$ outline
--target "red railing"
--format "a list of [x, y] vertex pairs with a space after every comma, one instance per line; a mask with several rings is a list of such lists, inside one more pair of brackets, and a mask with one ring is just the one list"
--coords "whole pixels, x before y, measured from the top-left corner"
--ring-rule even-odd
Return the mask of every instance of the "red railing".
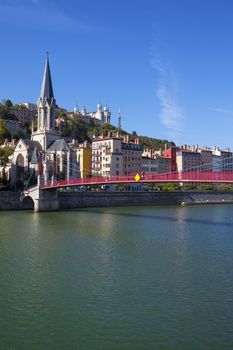
[[[148, 183], [153, 182], [157, 183], [176, 182], [213, 183], [229, 183], [233, 182], [233, 172], [185, 172], [181, 173], [177, 172], [173, 172], [169, 173], [145, 173], [144, 175], [140, 175], [139, 183]], [[42, 186], [42, 189], [57, 188], [63, 187], [93, 185], [111, 184], [126, 183], [136, 183], [135, 175], [115, 175], [117, 176], [103, 177], [91, 177], [80, 179], [60, 180], [51, 182], [48, 182]]]

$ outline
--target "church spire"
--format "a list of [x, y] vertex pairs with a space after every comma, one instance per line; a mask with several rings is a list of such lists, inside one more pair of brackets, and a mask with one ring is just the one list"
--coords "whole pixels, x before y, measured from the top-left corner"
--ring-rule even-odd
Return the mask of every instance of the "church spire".
[[51, 76], [49, 62], [48, 51], [46, 54], [46, 60], [45, 67], [42, 84], [41, 89], [40, 98], [43, 100], [47, 99], [46, 98], [50, 101], [54, 98], [53, 91]]
[[43, 78], [40, 95], [38, 102], [38, 120], [37, 129], [45, 131], [54, 130], [55, 126], [55, 119], [56, 101], [54, 97], [53, 92], [51, 77], [49, 62], [48, 53], [47, 54], [44, 73]]

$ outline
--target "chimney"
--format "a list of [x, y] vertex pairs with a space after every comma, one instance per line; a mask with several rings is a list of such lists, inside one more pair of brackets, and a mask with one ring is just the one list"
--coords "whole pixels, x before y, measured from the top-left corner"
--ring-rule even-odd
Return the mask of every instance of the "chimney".
[[129, 134], [125, 134], [127, 135], [124, 135], [124, 143], [129, 143]]

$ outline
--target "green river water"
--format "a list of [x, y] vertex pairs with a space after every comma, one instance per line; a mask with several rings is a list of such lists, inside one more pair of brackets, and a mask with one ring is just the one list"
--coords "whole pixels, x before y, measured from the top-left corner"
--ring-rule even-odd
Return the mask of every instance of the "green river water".
[[66, 349], [95, 350], [135, 350], [152, 349], [193, 350], [217, 350], [233, 349], [233, 205], [216, 205], [198, 206], [142, 207], [88, 209], [47, 213], [19, 212], [0, 212], [0, 350]]

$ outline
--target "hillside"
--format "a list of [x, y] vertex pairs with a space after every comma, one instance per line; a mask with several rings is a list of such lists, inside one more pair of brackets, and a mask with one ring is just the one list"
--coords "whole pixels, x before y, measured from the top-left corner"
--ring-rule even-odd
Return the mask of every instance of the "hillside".
[[[97, 137], [101, 135], [107, 136], [110, 132], [115, 136], [119, 130], [114, 126], [109, 124], [103, 126], [95, 125], [94, 122], [89, 125], [83, 121], [78, 119], [74, 120], [69, 118], [63, 112], [63, 124], [61, 128], [59, 128], [63, 137], [68, 137], [77, 139], [80, 144], [86, 140], [90, 142], [92, 141], [93, 137]], [[174, 142], [145, 136], [139, 135], [134, 131], [130, 133], [125, 130], [121, 130], [120, 133], [122, 135], [129, 134], [132, 141], [137, 136], [140, 140], [140, 144], [145, 148], [149, 148], [157, 150], [164, 149], [166, 143], [168, 147], [175, 146]], [[0, 144], [4, 142], [4, 138], [9, 138], [13, 137], [17, 139], [21, 137], [25, 137], [20, 130], [8, 130], [6, 126], [6, 120], [18, 120], [15, 116], [10, 114], [3, 106], [0, 106], [0, 125]], [[24, 127], [26, 127], [27, 131], [27, 137], [30, 137], [30, 132], [31, 132], [29, 123], [25, 123]]]
[[[93, 123], [89, 125], [79, 120], [70, 120], [62, 130], [63, 136], [71, 136], [75, 138], [80, 142], [84, 142], [86, 140], [91, 141], [95, 137], [102, 135], [106, 136], [110, 133], [115, 134], [119, 131], [115, 126], [108, 124], [104, 126], [98, 126]], [[131, 134], [125, 130], [121, 130], [120, 133], [122, 135], [129, 134], [132, 140], [138, 137], [143, 148], [151, 148], [157, 150], [165, 148], [166, 143], [168, 147], [175, 146], [175, 143], [171, 141], [154, 138], [138, 135], [134, 130]]]
[[[120, 132], [122, 135], [129, 134], [131, 139], [135, 139], [135, 137], [138, 137], [143, 148], [149, 148], [157, 150], [166, 148], [164, 147], [166, 143], [168, 148], [169, 147], [175, 146], [174, 142], [168, 140], [164, 140], [150, 137], [139, 135], [134, 131], [130, 133], [125, 130], [121, 130], [121, 132]], [[88, 127], [88, 134], [91, 138], [93, 135], [98, 136], [102, 134], [105, 136], [107, 135], [109, 131], [115, 134], [119, 131], [118, 130], [115, 126], [111, 125], [105, 125], [104, 127], [96, 126], [92, 126]]]

